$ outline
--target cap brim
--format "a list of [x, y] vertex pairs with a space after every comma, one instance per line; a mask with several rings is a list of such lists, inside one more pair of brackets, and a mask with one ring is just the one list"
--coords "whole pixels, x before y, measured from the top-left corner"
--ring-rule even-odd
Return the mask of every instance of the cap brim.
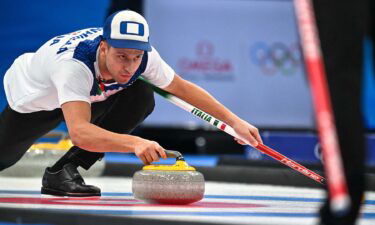
[[146, 51], [150, 51], [152, 50], [151, 46], [149, 42], [144, 42], [132, 40], [122, 40], [110, 39], [106, 39], [109, 45], [115, 48], [123, 48], [136, 49]]

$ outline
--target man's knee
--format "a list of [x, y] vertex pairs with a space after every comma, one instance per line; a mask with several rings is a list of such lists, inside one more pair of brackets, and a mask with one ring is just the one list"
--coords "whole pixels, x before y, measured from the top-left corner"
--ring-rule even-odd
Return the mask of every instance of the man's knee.
[[12, 164], [4, 163], [0, 162], [0, 172], [8, 168], [14, 164]]
[[146, 114], [145, 115], [146, 117], [152, 113], [155, 107], [155, 102], [153, 92], [152, 92], [147, 100], [146, 104], [145, 105], [146, 111], [145, 109]]
[[10, 167], [17, 163], [23, 156], [27, 151], [31, 145], [31, 144], [27, 143], [27, 144], [22, 143], [18, 143], [8, 142], [2, 137], [1, 139], [0, 137], [0, 171], [1, 171]]
[[141, 103], [136, 105], [139, 107], [137, 111], [139, 111], [143, 112], [143, 116], [142, 120], [143, 120], [149, 115], [153, 112], [155, 105], [154, 94], [153, 90], [150, 85], [142, 81], [138, 81], [136, 84], [137, 86], [134, 94], [136, 95], [137, 102]]
[[2, 157], [0, 160], [0, 171], [4, 170], [12, 166], [18, 162], [22, 157], [22, 156], [18, 157], [11, 157], [13, 158]]
[[[127, 89], [120, 92], [116, 95], [113, 102], [108, 111], [104, 113], [104, 115], [98, 117], [98, 119], [93, 123], [100, 127], [107, 130], [118, 133], [130, 133], [134, 129], [148, 117], [152, 112], [154, 110], [155, 104], [154, 96], [152, 88], [147, 84], [141, 81], [137, 81], [131, 86]], [[96, 107], [103, 107], [100, 105], [96, 105]]]

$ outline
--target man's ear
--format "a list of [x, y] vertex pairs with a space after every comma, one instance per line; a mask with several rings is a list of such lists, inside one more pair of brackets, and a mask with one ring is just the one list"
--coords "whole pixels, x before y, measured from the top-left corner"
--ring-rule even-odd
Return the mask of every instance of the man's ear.
[[99, 50], [101, 53], [105, 53], [105, 55], [108, 51], [110, 47], [106, 41], [101, 41], [99, 46]]

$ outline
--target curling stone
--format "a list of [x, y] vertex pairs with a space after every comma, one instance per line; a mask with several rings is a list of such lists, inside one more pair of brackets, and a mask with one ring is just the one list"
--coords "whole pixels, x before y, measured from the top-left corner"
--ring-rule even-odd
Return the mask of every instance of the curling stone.
[[142, 170], [135, 173], [132, 182], [132, 190], [135, 198], [152, 203], [165, 204], [189, 204], [201, 200], [204, 195], [205, 185], [204, 176], [193, 167], [189, 166], [179, 152], [175, 151], [166, 150], [168, 158], [176, 158], [176, 163], [173, 165], [160, 165], [162, 164], [144, 166]]

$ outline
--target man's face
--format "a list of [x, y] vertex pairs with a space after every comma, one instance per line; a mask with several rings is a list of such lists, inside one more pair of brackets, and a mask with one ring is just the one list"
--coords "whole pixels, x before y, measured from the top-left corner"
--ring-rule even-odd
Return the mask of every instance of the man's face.
[[123, 84], [128, 82], [134, 74], [140, 65], [143, 57], [144, 51], [140, 50], [132, 49], [120, 48], [116, 48], [110, 47], [106, 42], [104, 48], [105, 56], [105, 65], [109, 73], [116, 82]]

